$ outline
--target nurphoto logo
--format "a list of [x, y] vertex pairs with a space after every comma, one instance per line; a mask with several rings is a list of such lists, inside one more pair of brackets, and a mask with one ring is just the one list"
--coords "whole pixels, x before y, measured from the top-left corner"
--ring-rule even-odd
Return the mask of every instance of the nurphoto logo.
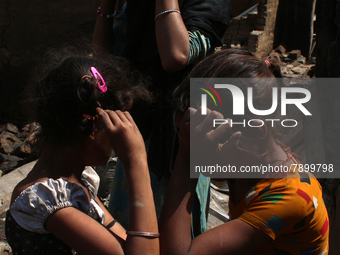
[[[324, 147], [324, 136], [318, 132], [323, 128], [328, 126], [320, 121], [327, 119], [321, 115], [322, 110], [327, 110], [320, 107], [320, 100], [324, 100], [322, 93], [318, 94], [321, 90], [332, 90], [340, 84], [340, 79], [304, 78], [190, 78], [190, 105], [193, 115], [190, 124], [190, 178], [197, 178], [201, 175], [213, 178], [279, 178], [285, 174], [291, 173], [291, 165], [297, 172], [310, 172], [318, 178], [340, 178], [340, 172], [336, 170], [336, 163], [326, 161], [322, 156], [329, 148]], [[284, 144], [301, 157], [293, 165], [262, 162], [254, 164], [256, 160], [250, 161], [244, 155], [250, 154], [254, 157], [263, 159], [275, 144]], [[317, 150], [310, 145], [315, 142], [320, 146]], [[336, 139], [332, 137], [335, 147]], [[335, 92], [333, 100], [337, 97]]]
[[[305, 116], [309, 116], [313, 115], [305, 108], [304, 104], [310, 101], [311, 97], [311, 93], [308, 89], [299, 87], [280, 87], [282, 88], [274, 87], [272, 89], [272, 106], [268, 109], [256, 109], [253, 102], [253, 88], [248, 86], [247, 91], [246, 104], [245, 103], [245, 97], [243, 91], [238, 86], [230, 84], [214, 84], [213, 87], [203, 82], [195, 82], [203, 86], [197, 88], [206, 93], [201, 94], [201, 114], [206, 116], [208, 107], [207, 98], [208, 94], [216, 106], [218, 105], [215, 96], [218, 100], [221, 107], [223, 106], [221, 98], [217, 90], [222, 89], [226, 89], [231, 93], [233, 105], [232, 115], [245, 115], [245, 104], [248, 108], [248, 109], [252, 114], [260, 116], [268, 116], [272, 114], [277, 110], [279, 98], [281, 103], [280, 107], [281, 111], [281, 116], [287, 116], [287, 105], [295, 105]], [[294, 127], [298, 125], [298, 121], [295, 119], [253, 119], [247, 120], [245, 119], [240, 122], [234, 122], [230, 120], [232, 125], [240, 125], [252, 127], [259, 127], [263, 126], [265, 122], [273, 127], [275, 122], [280, 122], [282, 127]], [[213, 119], [213, 127], [228, 123], [228, 119]], [[299, 95], [292, 99], [287, 96], [291, 94]], [[253, 125], [254, 122], [259, 123], [261, 124]]]

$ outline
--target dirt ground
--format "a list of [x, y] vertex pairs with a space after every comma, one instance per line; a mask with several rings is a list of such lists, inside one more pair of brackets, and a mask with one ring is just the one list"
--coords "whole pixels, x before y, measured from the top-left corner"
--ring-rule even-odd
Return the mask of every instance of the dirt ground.
[[0, 255], [12, 255], [11, 249], [6, 241], [5, 234], [5, 213], [4, 213], [0, 215]]

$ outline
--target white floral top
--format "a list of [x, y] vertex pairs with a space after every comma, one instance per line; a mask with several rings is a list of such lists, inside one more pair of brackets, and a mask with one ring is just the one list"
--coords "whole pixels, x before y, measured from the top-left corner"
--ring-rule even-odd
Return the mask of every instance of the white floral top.
[[[99, 177], [95, 171], [90, 167], [86, 167], [82, 175], [82, 180], [89, 192], [91, 200], [90, 202], [82, 187], [74, 183], [71, 183], [64, 179], [60, 178], [56, 180], [52, 179], [42, 182], [38, 182], [21, 192], [21, 193], [10, 208], [6, 218], [6, 235], [9, 243], [12, 247], [14, 254], [44, 254], [41, 252], [37, 253], [29, 250], [26, 244], [31, 243], [36, 243], [32, 247], [36, 250], [40, 250], [35, 241], [35, 237], [30, 240], [29, 236], [22, 233], [30, 232], [38, 234], [46, 234], [51, 235], [56, 238], [45, 229], [44, 224], [47, 218], [56, 211], [66, 207], [71, 206], [87, 214], [102, 224], [104, 223], [105, 215], [103, 211], [95, 200], [99, 186]], [[18, 250], [25, 250], [26, 253], [23, 253]], [[17, 238], [19, 234], [23, 238]], [[49, 240], [49, 243], [54, 242]], [[21, 231], [18, 230], [22, 227]]]

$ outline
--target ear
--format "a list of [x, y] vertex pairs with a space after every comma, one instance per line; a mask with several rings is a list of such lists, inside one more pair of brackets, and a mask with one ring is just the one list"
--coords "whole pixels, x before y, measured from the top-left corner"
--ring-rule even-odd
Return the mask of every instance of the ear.
[[89, 137], [91, 140], [95, 140], [96, 136], [97, 138], [98, 129], [96, 125], [94, 125], [92, 129], [92, 132], [89, 136]]
[[95, 140], [96, 134], [95, 136], [95, 132], [91, 132], [93, 133], [88, 137], [92, 140]]
[[84, 118], [82, 122], [79, 125], [80, 133], [85, 136], [90, 136], [93, 132], [94, 130], [93, 125], [94, 127], [93, 121], [91, 121], [87, 119]]

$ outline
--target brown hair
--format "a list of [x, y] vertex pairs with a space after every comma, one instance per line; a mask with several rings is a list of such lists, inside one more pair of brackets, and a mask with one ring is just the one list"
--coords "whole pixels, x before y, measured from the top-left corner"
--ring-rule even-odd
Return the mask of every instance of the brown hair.
[[[269, 67], [266, 62], [260, 60], [247, 51], [235, 50], [228, 49], [217, 52], [198, 63], [176, 90], [174, 93], [174, 101], [176, 109], [184, 112], [190, 105], [192, 106], [196, 103], [190, 101], [190, 78], [246, 78], [244, 79], [237, 79], [237, 85], [243, 92], [245, 96], [247, 93], [247, 88], [251, 86], [253, 89], [253, 104], [256, 109], [269, 109], [272, 104], [272, 88], [280, 86], [275, 78], [280, 78], [281, 74], [279, 65], [271, 59]], [[245, 106], [245, 115], [239, 116], [235, 115], [231, 112], [232, 106], [232, 95], [228, 89], [219, 91], [227, 100], [223, 102], [223, 111], [221, 111], [225, 118], [232, 118], [234, 122], [238, 122], [242, 119], [250, 120], [251, 119], [260, 119], [262, 120], [270, 118], [280, 119], [276, 111], [270, 116], [263, 117], [255, 115], [249, 111]], [[240, 125], [233, 125], [233, 132], [240, 130], [243, 134], [240, 142], [240, 146], [257, 154], [261, 154], [251, 145], [252, 135], [250, 135], [250, 129], [244, 128]], [[269, 126], [268, 131], [274, 138], [280, 136], [280, 128], [270, 128]], [[197, 108], [200, 104], [200, 99], [197, 98]]]

